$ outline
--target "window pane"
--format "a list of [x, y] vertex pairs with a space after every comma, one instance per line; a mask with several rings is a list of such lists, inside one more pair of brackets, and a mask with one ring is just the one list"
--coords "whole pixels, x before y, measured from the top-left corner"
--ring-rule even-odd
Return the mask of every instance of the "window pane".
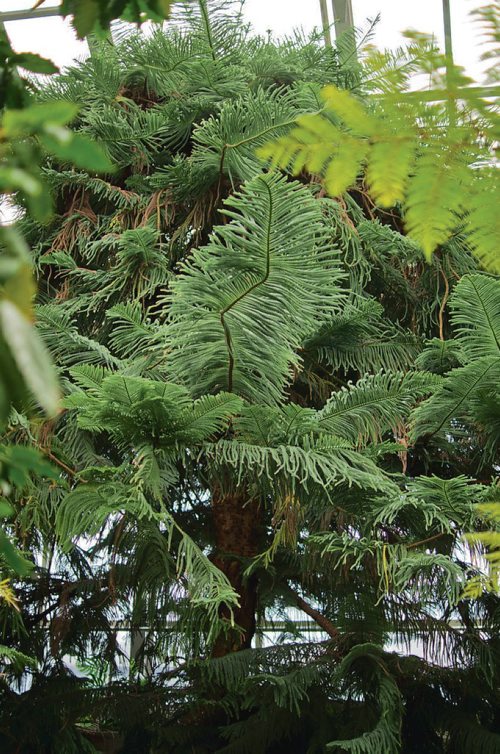
[[[354, 23], [359, 26], [368, 18], [374, 18], [380, 11], [381, 19], [377, 28], [374, 41], [377, 46], [392, 48], [404, 43], [401, 32], [408, 29], [434, 34], [436, 41], [444, 49], [444, 33], [442, 4], [441, 0], [419, 0], [415, 3], [399, 2], [392, 0], [353, 0]], [[469, 14], [473, 9], [484, 5], [478, 0], [452, 0], [451, 5], [452, 37], [455, 62], [465, 67], [469, 76], [480, 79], [484, 66], [478, 61], [482, 52], [479, 28], [477, 22], [473, 22]]]
[[[84, 41], [78, 40], [76, 34], [72, 28], [70, 22], [59, 17], [50, 17], [9, 22], [5, 24], [12, 46], [18, 52], [30, 51], [52, 60], [60, 67], [70, 65], [75, 58], [82, 58], [88, 56], [88, 44]], [[29, 8], [29, 0], [9, 0], [4, 10], [20, 10]], [[51, 1], [46, 6], [58, 4]]]

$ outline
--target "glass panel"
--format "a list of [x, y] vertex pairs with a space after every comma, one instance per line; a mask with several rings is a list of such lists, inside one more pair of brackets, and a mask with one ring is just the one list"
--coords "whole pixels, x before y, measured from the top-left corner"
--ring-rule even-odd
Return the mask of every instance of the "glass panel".
[[[357, 26], [364, 28], [368, 19], [381, 12], [381, 20], [377, 28], [374, 41], [380, 47], [395, 47], [403, 42], [401, 31], [410, 28], [434, 34], [439, 44], [443, 45], [442, 0], [421, 0], [417, 3], [399, 2], [392, 0], [353, 0], [354, 19]], [[86, 43], [78, 40], [69, 23], [56, 17], [7, 23], [7, 29], [15, 48], [20, 51], [31, 50], [51, 58], [60, 66], [69, 65], [73, 59], [89, 55]], [[264, 34], [269, 30], [278, 35], [288, 34], [295, 28], [302, 28], [306, 33], [321, 25], [319, 0], [247, 0], [244, 9], [244, 14], [257, 33]], [[469, 17], [470, 10], [481, 5], [481, 0], [451, 0], [454, 53], [456, 61], [465, 67], [470, 76], [480, 79], [484, 67], [479, 60], [481, 52], [479, 28]], [[2, 10], [17, 10], [29, 8], [30, 0], [2, 0]], [[46, 7], [57, 6], [59, 0], [46, 0]], [[327, 0], [330, 11], [332, 6], [331, 0]]]
[[302, 27], [305, 32], [310, 32], [316, 27], [321, 29], [321, 21], [319, 0], [271, 0], [246, 0], [244, 8], [244, 14], [256, 32], [264, 35], [270, 30], [279, 36], [289, 34], [295, 29]]
[[[13, 48], [19, 52], [30, 51], [51, 59], [60, 67], [69, 66], [74, 59], [80, 59], [88, 56], [89, 52], [87, 42], [78, 40], [69, 21], [58, 17], [15, 21], [6, 23], [5, 26]], [[2, 9], [3, 11], [29, 9], [29, 0], [8, 0]], [[41, 7], [58, 5], [58, 1], [50, 0]]]
[[[441, 0], [420, 0], [416, 3], [398, 2], [391, 0], [353, 0], [354, 21], [357, 26], [361, 26], [367, 18], [374, 18], [379, 11], [382, 16], [377, 28], [374, 41], [377, 46], [393, 48], [403, 43], [401, 32], [407, 29], [413, 29], [435, 35], [436, 40], [444, 50], [444, 33], [442, 4]], [[455, 62], [463, 66], [469, 75], [480, 80], [484, 66], [479, 60], [481, 54], [479, 26], [469, 16], [470, 11], [484, 4], [477, 0], [451, 0], [453, 47]]]

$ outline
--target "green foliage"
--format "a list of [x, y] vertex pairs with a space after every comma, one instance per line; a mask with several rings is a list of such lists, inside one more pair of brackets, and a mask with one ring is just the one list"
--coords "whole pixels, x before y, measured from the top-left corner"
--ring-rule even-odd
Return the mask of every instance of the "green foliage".
[[[3, 197], [15, 194], [17, 199], [27, 210], [33, 218], [43, 223], [49, 220], [52, 210], [51, 194], [40, 164], [48, 154], [59, 165], [67, 163], [84, 169], [105, 172], [114, 169], [103, 152], [91, 139], [67, 127], [75, 119], [79, 108], [68, 101], [34, 102], [26, 81], [19, 75], [18, 68], [34, 73], [53, 74], [59, 70], [50, 62], [30, 52], [15, 53], [3, 28], [0, 32], [0, 57], [2, 88], [0, 103], [0, 192]], [[0, 423], [5, 422], [12, 403], [19, 408], [29, 392], [49, 415], [55, 413], [59, 397], [54, 372], [45, 349], [31, 326], [31, 301], [34, 291], [31, 279], [31, 262], [29, 252], [24, 240], [17, 231], [10, 228], [2, 228], [0, 236], [0, 350], [2, 357], [2, 368], [0, 374]]]
[[[140, 23], [148, 19], [155, 21], [160, 21], [169, 16], [172, 0], [118, 0], [99, 0], [61, 0], [60, 13], [64, 16], [72, 15], [72, 23], [79, 37], [83, 38], [95, 31], [108, 30], [112, 21], [117, 18], [121, 18], [126, 21]], [[43, 4], [44, 0], [37, 4]]]
[[[78, 113], [78, 107], [68, 102], [33, 103], [29, 87], [19, 74], [18, 68], [34, 73], [53, 74], [58, 70], [51, 62], [31, 53], [14, 53], [3, 25], [0, 30], [0, 194], [4, 198], [14, 195], [34, 219], [43, 223], [49, 220], [53, 209], [50, 191], [40, 164], [48, 155], [57, 164], [68, 163], [87, 170], [108, 171], [114, 169], [102, 150], [89, 138], [67, 127]], [[32, 327], [32, 300], [34, 293], [30, 254], [22, 235], [15, 229], [5, 227], [0, 229], [0, 427], [4, 427], [12, 408], [28, 412], [33, 410], [33, 400], [49, 417], [57, 413], [60, 396], [59, 387], [52, 362], [38, 334]], [[33, 470], [43, 471], [43, 467], [28, 449], [2, 447], [0, 465], [0, 485], [12, 483], [21, 488]], [[31, 571], [31, 564], [23, 558], [3, 530], [0, 534], [0, 552], [3, 560], [16, 574], [25, 575]]]
[[478, 513], [486, 519], [491, 527], [489, 531], [466, 535], [467, 540], [471, 545], [480, 544], [486, 551], [485, 557], [490, 564], [490, 572], [487, 574], [480, 574], [469, 581], [464, 591], [464, 596], [471, 598], [476, 598], [482, 593], [484, 589], [498, 593], [500, 576], [500, 533], [498, 525], [500, 518], [500, 503], [491, 501], [477, 505]]
[[77, 133], [67, 128], [68, 123], [74, 120], [78, 112], [78, 107], [68, 102], [33, 103], [22, 109], [7, 108], [3, 113], [1, 121], [2, 137], [0, 148], [0, 190], [4, 195], [18, 192], [33, 217], [43, 223], [50, 218], [52, 208], [48, 187], [40, 167], [40, 162], [45, 151], [61, 164], [70, 163], [82, 168], [99, 172], [107, 172], [113, 169], [100, 148], [84, 135]]
[[0, 231], [0, 239], [5, 245], [0, 262], [0, 352], [2, 356], [2, 367], [0, 373], [0, 425], [6, 421], [12, 404], [20, 408], [25, 405], [30, 393], [49, 415], [55, 413], [59, 398], [59, 391], [53, 368], [48, 356], [30, 322], [33, 290], [32, 273], [28, 250], [22, 238], [15, 230], [3, 227]]
[[5, 667], [6, 663], [10, 667], [14, 668], [16, 672], [20, 673], [26, 668], [36, 666], [36, 661], [20, 652], [9, 647], [0, 645], [0, 661]]
[[[31, 447], [19, 446], [0, 445], [0, 518], [9, 519], [14, 515], [14, 508], [7, 502], [14, 489], [21, 490], [29, 484], [31, 475], [50, 477], [55, 478], [54, 470], [43, 458], [38, 451]], [[5, 565], [8, 569], [18, 575], [24, 576], [32, 572], [33, 564], [25, 558], [14, 544], [7, 536], [4, 531], [0, 531], [0, 542], [1, 566]]]
[[[53, 193], [55, 213], [48, 224], [24, 213], [16, 229], [31, 244], [37, 281], [36, 328], [54, 361], [64, 398], [61, 412], [50, 419], [29, 412], [26, 398], [8, 415], [4, 447], [20, 449], [19, 466], [8, 472], [23, 488], [10, 488], [6, 534], [32, 556], [36, 578], [20, 580], [10, 570], [0, 582], [1, 643], [37, 662], [28, 670], [1, 665], [0, 749], [84, 752], [87, 738], [121, 740], [123, 750], [253, 754], [336, 751], [452, 754], [498, 749], [498, 594], [490, 588], [493, 565], [484, 557], [492, 528], [482, 507], [496, 500], [498, 409], [497, 350], [498, 280], [482, 271], [463, 230], [446, 241], [428, 264], [405, 230], [401, 209], [378, 207], [360, 184], [337, 199], [326, 196], [316, 176], [302, 170], [297, 180], [266, 168], [254, 152], [269, 139], [284, 137], [297, 118], [316, 115], [322, 86], [356, 87], [360, 112], [380, 113], [366, 92], [382, 86], [389, 95], [419, 66], [415, 49], [388, 57], [361, 51], [357, 66], [342, 66], [338, 52], [299, 35], [281, 41], [251, 36], [234, 6], [200, 2], [181, 8], [166, 26], [147, 36], [124, 30], [116, 46], [95, 44], [91, 58], [56, 77], [37, 94], [39, 102], [77, 102], [80, 108], [69, 130], [103, 145], [114, 170], [105, 176], [45, 154], [40, 171]], [[57, 471], [50, 479], [27, 448], [49, 458]], [[85, 669], [86, 679], [71, 677], [73, 666]], [[471, 389], [477, 370], [491, 370]]]
[[[224, 389], [249, 399], [274, 403], [280, 401], [293, 369], [299, 366], [296, 354], [299, 344], [320, 319], [339, 306], [341, 295], [335, 283], [340, 277], [336, 255], [326, 248], [322, 230], [320, 209], [307, 190], [273, 174], [258, 177], [246, 185], [241, 194], [231, 197], [224, 212], [233, 221], [217, 228], [208, 247], [198, 250], [173, 285], [170, 311], [171, 323], [165, 334], [171, 344], [170, 364], [174, 375], [188, 384], [195, 393]], [[309, 273], [306, 279], [298, 277], [305, 266]], [[315, 236], [310, 231], [310, 226], [317, 228]]]
[[[497, 419], [499, 397], [498, 388], [500, 377], [500, 343], [498, 337], [500, 322], [500, 283], [497, 279], [476, 275], [465, 275], [457, 285], [450, 299], [451, 321], [456, 333], [456, 343], [460, 350], [458, 354], [462, 365], [451, 369], [432, 397], [420, 405], [415, 411], [413, 417], [413, 432], [415, 437], [426, 435], [436, 437], [467, 436], [470, 424], [476, 422], [483, 436], [484, 454], [494, 459], [500, 438]], [[487, 401], [487, 411], [481, 410]]]
[[397, 686], [387, 673], [381, 660], [378, 648], [370, 645], [359, 645], [343, 659], [338, 671], [343, 675], [347, 671], [351, 670], [357, 661], [361, 658], [367, 659], [373, 663], [378, 686], [375, 695], [380, 714], [379, 720], [373, 730], [363, 733], [360, 737], [345, 741], [335, 741], [328, 743], [327, 750], [332, 750], [336, 748], [356, 754], [368, 754], [374, 751], [383, 751], [390, 754], [399, 752], [401, 741], [400, 736], [402, 709], [401, 695]]
[[[259, 148], [259, 155], [272, 164], [297, 174], [304, 170], [321, 176], [330, 195], [337, 196], [356, 186], [361, 175], [374, 204], [385, 209], [401, 204], [407, 235], [419, 244], [428, 258], [461, 227], [468, 235], [471, 247], [486, 268], [500, 272], [497, 244], [499, 235], [496, 207], [499, 199], [497, 173], [493, 163], [498, 126], [496, 110], [488, 99], [475, 89], [467, 90], [470, 81], [433, 48], [425, 37], [412, 35], [417, 48], [409, 51], [418, 61], [412, 72], [428, 75], [431, 86], [429, 92], [408, 91], [408, 82], [403, 74], [374, 95], [365, 103], [352, 93], [331, 85], [321, 90], [322, 106], [317, 113], [301, 115], [289, 133]], [[492, 27], [496, 22], [493, 11], [484, 17]], [[381, 56], [375, 56], [368, 64], [381, 66]], [[443, 91], [443, 67], [447, 70], [446, 89]], [[391, 54], [386, 54], [384, 63], [389, 64]]]
[[[56, 529], [59, 540], [65, 547], [71, 546], [71, 540], [82, 536], [95, 537], [106, 523], [113, 517], [119, 514], [123, 517], [127, 515], [140, 522], [144, 518], [152, 520], [164, 544], [165, 552], [169, 554], [175, 537], [176, 543], [175, 569], [172, 574], [189, 593], [189, 615], [184, 614], [184, 619], [189, 626], [189, 631], [205, 631], [209, 641], [221, 631], [219, 612], [222, 604], [232, 606], [238, 603], [238, 598], [224, 574], [214, 566], [197, 544], [186, 534], [168, 511], [161, 507], [156, 510], [151, 506], [141, 489], [141, 481], [136, 474], [128, 484], [121, 482], [118, 474], [108, 482], [81, 484], [64, 498], [57, 512]], [[163, 578], [169, 573], [163, 571]], [[154, 536], [150, 530], [150, 539]]]
[[365, 443], [369, 439], [378, 440], [391, 428], [395, 433], [404, 420], [409, 408], [421, 397], [436, 389], [442, 381], [434, 375], [418, 372], [399, 373], [395, 372], [390, 374], [380, 373], [363, 377], [354, 385], [337, 392], [329, 400], [320, 413], [319, 422], [322, 428], [340, 436], [345, 437], [355, 444]]
[[419, 343], [417, 338], [410, 332], [388, 321], [384, 316], [383, 307], [376, 301], [365, 297], [347, 304], [340, 313], [329, 319], [304, 341], [305, 368], [316, 357], [334, 369], [351, 369], [362, 374], [383, 369], [396, 371], [405, 368], [411, 364], [419, 352]]

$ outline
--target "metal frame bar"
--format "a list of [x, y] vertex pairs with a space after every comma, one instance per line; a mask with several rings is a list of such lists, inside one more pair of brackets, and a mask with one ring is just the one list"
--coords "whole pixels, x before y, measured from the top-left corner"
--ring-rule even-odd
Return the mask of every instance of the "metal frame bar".
[[[13, 11], [0, 12], [0, 29], [5, 23], [14, 21], [35, 20], [42, 18], [49, 18], [54, 17], [63, 18], [60, 12], [60, 6], [52, 6], [52, 7], [28, 9]], [[90, 56], [99, 47], [99, 43], [93, 34], [89, 34], [84, 38], [89, 48]], [[110, 33], [105, 36], [109, 44], [113, 44], [112, 34]]]
[[354, 21], [352, 5], [352, 0], [332, 0], [332, 4], [333, 18], [335, 27], [336, 39], [342, 34], [350, 29], [354, 29]]
[[8, 11], [0, 12], [0, 22], [6, 23], [11, 21], [30, 20], [42, 18], [59, 16], [60, 15], [58, 6], [42, 8], [42, 7], [35, 9], [27, 9], [15, 11]]
[[323, 34], [325, 42], [325, 47], [331, 47], [332, 43], [330, 27], [327, 4], [326, 0], [319, 0], [320, 6]]
[[453, 51], [452, 38], [451, 17], [450, 0], [442, 0], [443, 12], [444, 33], [445, 39], [445, 54], [452, 64], [453, 62]]
[[337, 46], [340, 61], [345, 63], [349, 61], [355, 62], [357, 58], [357, 54], [352, 0], [331, 0], [332, 9], [336, 40], [342, 39], [342, 44]]

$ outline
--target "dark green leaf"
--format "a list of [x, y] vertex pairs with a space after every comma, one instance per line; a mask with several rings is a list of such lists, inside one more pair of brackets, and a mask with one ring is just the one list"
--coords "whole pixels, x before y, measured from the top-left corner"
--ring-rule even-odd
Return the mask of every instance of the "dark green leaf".
[[18, 445], [7, 445], [5, 446], [0, 446], [0, 460], [2, 463], [2, 474], [7, 477], [9, 483], [18, 489], [22, 490], [28, 483], [32, 474], [51, 478], [55, 478], [57, 474], [54, 467], [49, 464], [39, 450], [28, 446]]
[[38, 196], [42, 193], [43, 187], [41, 182], [34, 176], [25, 170], [20, 168], [7, 166], [0, 168], [0, 190], [5, 193], [10, 193], [19, 190], [32, 197]]
[[9, 348], [17, 367], [27, 386], [40, 405], [50, 416], [57, 412], [59, 400], [59, 392], [58, 383], [54, 368], [44, 345], [35, 330], [17, 307], [9, 301], [0, 301], [0, 331]]
[[0, 530], [0, 555], [11, 569], [20, 576], [26, 576], [33, 570], [33, 564], [23, 558], [19, 551], [8, 538], [4, 532]]
[[87, 136], [69, 131], [68, 129], [47, 127], [44, 134], [40, 136], [40, 140], [45, 148], [51, 153], [61, 160], [70, 162], [77, 167], [90, 171], [101, 172], [111, 172], [115, 169], [100, 146], [91, 141]]
[[0, 518], [9, 518], [12, 516], [14, 512], [12, 507], [7, 501], [0, 499]]
[[17, 65], [31, 72], [43, 74], [51, 74], [58, 73], [59, 71], [58, 67], [51, 61], [33, 53], [21, 53], [15, 55], [11, 60]]
[[93, 31], [95, 25], [98, 23], [100, 15], [99, 10], [99, 3], [95, 0], [76, 0], [72, 5], [72, 9], [74, 14], [72, 22], [79, 38], [83, 39]]
[[50, 124], [64, 126], [73, 120], [79, 111], [79, 107], [73, 103], [62, 100], [33, 105], [21, 110], [7, 110], [4, 115], [3, 120], [3, 127], [7, 136], [18, 136], [23, 134], [36, 132]]

